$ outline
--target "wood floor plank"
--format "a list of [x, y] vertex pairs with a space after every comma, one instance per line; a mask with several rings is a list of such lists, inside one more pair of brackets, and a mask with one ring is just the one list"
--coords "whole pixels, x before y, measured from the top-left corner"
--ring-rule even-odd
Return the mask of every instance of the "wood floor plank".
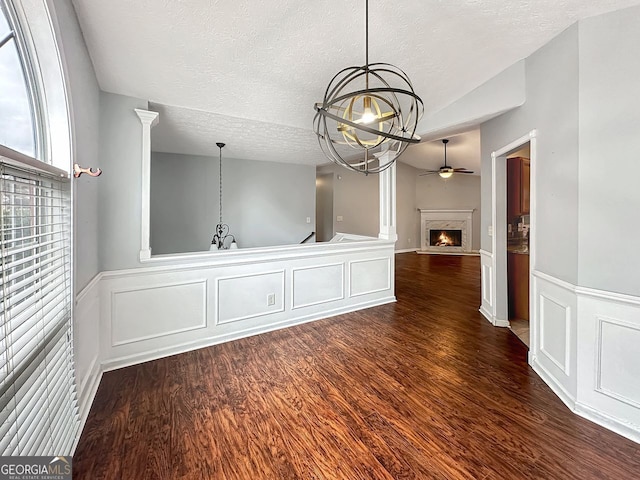
[[105, 373], [74, 457], [74, 479], [131, 479], [310, 480], [357, 479], [640, 479], [640, 446], [571, 413], [527, 364], [527, 348], [510, 331], [493, 327], [479, 315], [480, 285], [478, 257], [396, 255], [396, 294], [399, 302], [219, 345]]

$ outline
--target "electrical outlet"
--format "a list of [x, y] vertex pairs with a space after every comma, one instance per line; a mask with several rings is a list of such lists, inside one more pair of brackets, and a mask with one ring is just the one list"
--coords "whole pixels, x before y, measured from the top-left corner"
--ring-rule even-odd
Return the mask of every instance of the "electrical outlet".
[[407, 240], [407, 244], [408, 242], [410, 245], [411, 241], [411, 238], [408, 238]]
[[267, 295], [267, 304], [268, 306], [272, 306], [275, 305], [275, 294], [273, 293]]
[[311, 217], [306, 217], [306, 223], [309, 224], [311, 223]]
[[342, 222], [343, 220], [343, 216], [339, 215], [338, 215], [336, 220], [338, 221], [336, 222]]

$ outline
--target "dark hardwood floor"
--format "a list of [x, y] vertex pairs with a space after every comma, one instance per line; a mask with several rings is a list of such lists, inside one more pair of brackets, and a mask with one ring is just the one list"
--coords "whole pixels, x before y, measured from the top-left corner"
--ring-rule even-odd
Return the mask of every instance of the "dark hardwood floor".
[[640, 446], [571, 413], [526, 364], [527, 347], [507, 329], [493, 328], [478, 312], [480, 301], [479, 258], [406, 254], [396, 256], [396, 291], [398, 302], [105, 373], [74, 458], [74, 479], [306, 479], [640, 479]]

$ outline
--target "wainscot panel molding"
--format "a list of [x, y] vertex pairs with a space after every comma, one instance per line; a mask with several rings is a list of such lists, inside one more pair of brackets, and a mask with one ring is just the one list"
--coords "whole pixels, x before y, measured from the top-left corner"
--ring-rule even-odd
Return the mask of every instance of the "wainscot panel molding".
[[496, 325], [495, 312], [494, 308], [495, 304], [495, 280], [493, 270], [493, 257], [492, 253], [484, 250], [480, 250], [481, 264], [481, 305], [479, 311], [488, 321], [494, 325]]
[[575, 293], [575, 289], [572, 285], [538, 271], [532, 271], [532, 293], [533, 297], [531, 331], [530, 363], [534, 369], [566, 404], [573, 410], [576, 401], [577, 389], [577, 299]]
[[100, 319], [102, 367], [108, 370], [272, 330], [394, 301], [394, 241], [345, 235], [342, 242], [277, 248], [251, 249], [208, 255], [185, 255], [167, 265], [103, 273], [101, 283]]
[[[575, 285], [534, 269], [531, 273], [530, 339], [529, 364], [542, 379], [572, 411], [628, 438], [640, 443], [640, 330], [640, 297], [598, 290]], [[496, 283], [493, 253], [481, 249], [481, 314], [494, 325], [501, 326], [495, 317], [496, 299]]]
[[296, 268], [292, 269], [292, 290], [291, 295], [292, 301], [291, 310], [335, 301], [344, 299], [345, 293], [345, 262], [340, 263], [325, 265], [317, 265], [301, 268]]
[[577, 413], [640, 443], [640, 297], [625, 295], [581, 287], [577, 287], [579, 314], [578, 343], [579, 347], [578, 398]]
[[[285, 269], [280, 270], [223, 277], [216, 278], [216, 285], [215, 302], [218, 307], [215, 324], [220, 325], [284, 311]], [[267, 298], [272, 295], [272, 302]]]
[[99, 339], [98, 334], [100, 326], [100, 298], [101, 274], [98, 274], [77, 295], [73, 315], [74, 343], [74, 356], [80, 425], [80, 432], [85, 423], [102, 376]]
[[359, 260], [351, 260], [349, 263], [349, 296], [352, 297], [382, 292], [392, 290], [392, 286], [394, 282], [393, 274], [394, 270], [391, 266], [391, 262], [395, 257], [387, 257]]

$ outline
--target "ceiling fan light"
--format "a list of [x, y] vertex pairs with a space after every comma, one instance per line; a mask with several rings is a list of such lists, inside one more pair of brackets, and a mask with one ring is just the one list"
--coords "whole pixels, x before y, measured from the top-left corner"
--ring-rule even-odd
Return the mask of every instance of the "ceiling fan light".
[[438, 173], [440, 177], [445, 179], [450, 178], [453, 174], [454, 173], [453, 170], [440, 170]]

